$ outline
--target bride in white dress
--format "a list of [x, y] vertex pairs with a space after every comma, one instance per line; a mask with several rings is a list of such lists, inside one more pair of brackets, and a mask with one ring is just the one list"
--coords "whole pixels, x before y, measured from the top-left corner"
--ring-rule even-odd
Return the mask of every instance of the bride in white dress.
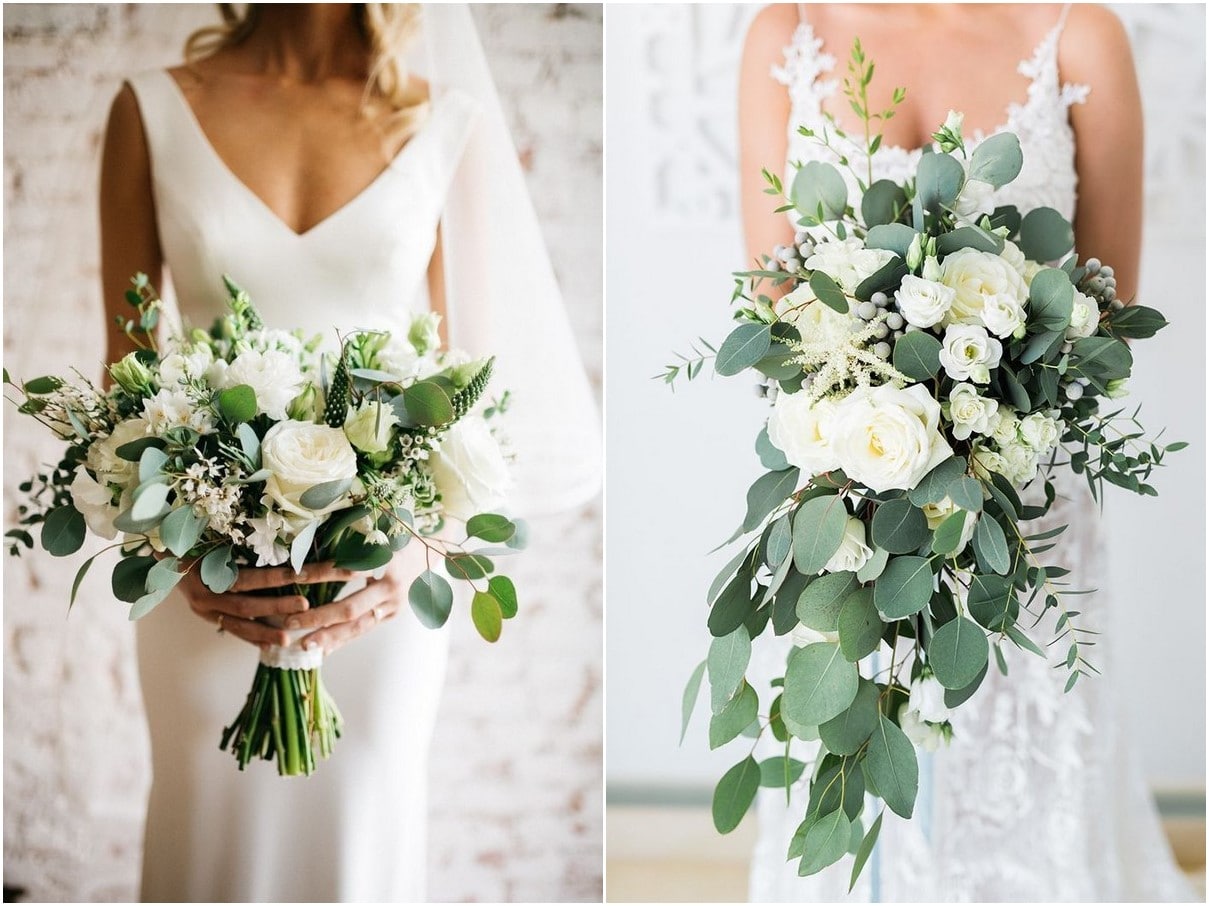
[[[796, 132], [799, 126], [821, 127], [828, 112], [844, 127], [853, 120], [838, 88], [854, 36], [878, 67], [870, 90], [872, 109], [886, 108], [892, 88], [906, 86], [908, 98], [885, 130], [885, 142], [873, 161], [873, 177], [902, 181], [913, 174], [921, 147], [952, 108], [964, 112], [968, 145], [1001, 130], [1019, 135], [1025, 164], [1019, 178], [998, 192], [996, 201], [1025, 211], [1045, 204], [1073, 220], [1078, 247], [1114, 266], [1121, 298], [1133, 299], [1137, 284], [1141, 215], [1141, 112], [1127, 38], [1113, 15], [1097, 7], [948, 5], [892, 7], [812, 4], [767, 7], [755, 20], [747, 38], [739, 97], [744, 218], [749, 257], [792, 242], [793, 226], [771, 210], [759, 170], [778, 161], [835, 160], [829, 150]], [[1105, 676], [1086, 678], [1063, 696], [1064, 674], [1033, 655], [1008, 649], [1009, 677], [991, 670], [978, 694], [954, 716], [953, 744], [931, 756], [921, 753], [921, 793], [912, 822], [887, 813], [877, 848], [851, 896], [847, 892], [851, 859], [802, 879], [784, 852], [806, 808], [803, 789], [787, 809], [783, 791], [762, 790], [759, 805], [760, 832], [751, 875], [751, 901], [1094, 901], [1198, 899], [1172, 861], [1152, 802], [1117, 716], [1107, 646], [1099, 646], [1094, 661]], [[1083, 481], [1066, 478], [1046, 524], [1070, 524], [1051, 558], [1072, 568], [1071, 587], [1096, 588], [1102, 575], [1097, 512]], [[763, 636], [754, 653], [752, 672], [765, 684], [782, 674], [789, 639]], [[1102, 589], [1080, 608], [1096, 629], [1111, 634], [1111, 589]]]
[[[224, 309], [223, 273], [247, 289], [268, 325], [329, 337], [356, 328], [405, 330], [411, 314], [429, 307], [443, 314], [452, 346], [498, 355], [497, 386], [515, 393], [508, 432], [518, 456], [514, 510], [519, 516], [569, 506], [595, 493], [600, 450], [593, 404], [470, 15], [464, 6], [314, 5], [304, 8], [255, 5], [216, 33], [217, 45], [184, 67], [135, 75], [113, 103], [102, 165], [102, 278], [111, 323], [132, 273], [170, 284], [184, 322], [205, 327]], [[239, 593], [294, 581], [285, 569], [243, 569], [239, 586], [219, 597], [195, 583], [138, 623], [139, 670], [150, 730], [153, 776], [144, 849], [142, 897], [145, 901], [420, 901], [426, 896], [427, 750], [438, 712], [449, 635], [422, 627], [403, 601], [418, 567], [412, 547], [394, 560], [383, 578], [346, 597], [348, 606], [297, 614], [328, 655], [324, 677], [344, 715], [346, 735], [310, 778], [284, 778], [262, 761], [240, 773], [231, 754], [218, 750], [219, 733], [238, 713], [255, 667], [256, 644], [275, 641], [276, 632], [255, 619], [297, 599], [253, 597]], [[107, 362], [128, 351], [122, 332], [111, 331]], [[308, 581], [321, 581], [335, 571], [310, 567]]]

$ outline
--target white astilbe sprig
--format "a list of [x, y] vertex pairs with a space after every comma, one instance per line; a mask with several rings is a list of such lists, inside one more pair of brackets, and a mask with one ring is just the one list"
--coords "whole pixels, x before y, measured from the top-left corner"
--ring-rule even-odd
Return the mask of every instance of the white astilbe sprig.
[[852, 325], [858, 328], [840, 339], [833, 335], [804, 335], [799, 339], [785, 341], [787, 345], [798, 353], [791, 361], [800, 365], [811, 379], [802, 389], [813, 403], [824, 398], [842, 398], [856, 388], [878, 386], [889, 383], [901, 388], [910, 383], [910, 379], [873, 351], [870, 345], [889, 333], [883, 326], [889, 312], [881, 312], [866, 323], [854, 319]]

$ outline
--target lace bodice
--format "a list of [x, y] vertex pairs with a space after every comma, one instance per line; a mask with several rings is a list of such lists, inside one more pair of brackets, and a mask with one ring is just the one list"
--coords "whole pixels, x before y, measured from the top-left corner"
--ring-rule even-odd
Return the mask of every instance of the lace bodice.
[[[785, 862], [785, 849], [806, 809], [805, 782], [787, 809], [783, 790], [760, 791], [760, 830], [751, 877], [751, 901], [962, 901], [1193, 900], [1193, 892], [1174, 866], [1141, 774], [1120, 730], [1107, 646], [1096, 647], [1095, 663], [1105, 676], [1081, 680], [1070, 694], [1062, 694], [1065, 675], [1043, 659], [1007, 646], [1008, 677], [991, 668], [980, 691], [953, 716], [954, 738], [949, 749], [920, 757], [921, 786], [914, 819], [908, 823], [887, 811], [876, 851], [852, 895], [847, 893], [850, 859], [813, 876], [798, 879], [795, 862]], [[1027, 210], [1049, 205], [1072, 219], [1076, 205], [1075, 136], [1068, 117], [1070, 105], [1084, 101], [1089, 87], [1061, 82], [1057, 54], [1066, 12], [1018, 69], [1031, 80], [1025, 100], [1008, 106], [1003, 124], [989, 134], [1010, 130], [1020, 138], [1025, 163], [1017, 180], [997, 192], [995, 201]], [[803, 124], [819, 130], [825, 123], [820, 104], [839, 87], [829, 75], [835, 64], [808, 22], [801, 22], [772, 76], [787, 88], [792, 103], [786, 173], [791, 179], [797, 163], [816, 160], [838, 163], [832, 150], [796, 131]], [[1070, 568], [1070, 588], [1098, 588], [1102, 575], [1097, 510], [1082, 479], [1064, 472], [1055, 476], [1059, 499], [1035, 530], [1070, 525], [1044, 560]], [[766, 635], [757, 640], [749, 675], [765, 702], [768, 682], [782, 675], [790, 641]], [[884, 145], [874, 157], [873, 177], [901, 181], [913, 177], [921, 150]], [[1088, 627], [1110, 634], [1109, 592], [1104, 589], [1079, 601]], [[1054, 622], [1048, 619], [1029, 633], [1042, 643], [1053, 637]], [[760, 758], [783, 754], [783, 747], [772, 739], [760, 741]], [[798, 758], [813, 761], [810, 744], [796, 743]], [[840, 166], [853, 198], [858, 193], [854, 175]], [[861, 160], [862, 150], [850, 141], [849, 160]], [[988, 136], [967, 136], [968, 149]], [[877, 812], [863, 815], [866, 828]]]

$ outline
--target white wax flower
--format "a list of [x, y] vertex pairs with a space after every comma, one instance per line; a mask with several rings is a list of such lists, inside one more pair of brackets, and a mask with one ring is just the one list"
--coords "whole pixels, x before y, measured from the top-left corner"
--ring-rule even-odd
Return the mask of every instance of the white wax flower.
[[1021, 420], [1019, 428], [1019, 437], [1032, 451], [1038, 454], [1044, 454], [1054, 447], [1058, 441], [1060, 435], [1059, 424], [1056, 420], [1042, 413], [1034, 413]]
[[295, 359], [286, 353], [275, 349], [265, 351], [249, 350], [240, 354], [223, 370], [220, 386], [225, 389], [238, 385], [249, 385], [255, 393], [258, 411], [277, 421], [287, 419], [286, 410], [289, 404], [302, 390], [305, 379]]
[[265, 494], [284, 513], [312, 519], [349, 506], [348, 494], [344, 494], [326, 506], [316, 509], [307, 507], [300, 501], [305, 492], [316, 485], [338, 480], [355, 478], [357, 473], [356, 454], [342, 429], [286, 419], [269, 428], [261, 444], [262, 466], [272, 472], [265, 484]]
[[985, 328], [977, 325], [953, 324], [947, 327], [939, 355], [940, 363], [949, 377], [956, 381], [971, 381], [984, 384], [990, 382], [990, 369], [998, 367], [1002, 354], [1002, 345], [998, 339], [989, 336]]
[[804, 263], [807, 270], [824, 272], [834, 279], [847, 293], [852, 294], [862, 282], [895, 257], [892, 251], [880, 249], [866, 249], [861, 239], [852, 237], [846, 239], [821, 242], [815, 248], [815, 252]]
[[189, 427], [201, 434], [210, 434], [213, 430], [213, 419], [209, 412], [198, 407], [183, 389], [170, 389], [165, 387], [160, 389], [155, 396], [143, 400], [143, 416], [149, 426], [150, 434], [161, 435], [174, 427]]
[[367, 453], [381, 453], [389, 449], [394, 426], [398, 424], [398, 418], [391, 406], [380, 402], [366, 401], [360, 407], [349, 414], [344, 423], [344, 432], [355, 448]]
[[1096, 301], [1076, 289], [1074, 296], [1070, 323], [1066, 331], [1065, 338], [1070, 341], [1091, 336], [1096, 332], [1099, 322], [1099, 310]]
[[942, 324], [979, 324], [985, 326], [983, 311], [987, 298], [1003, 294], [1013, 298], [1022, 306], [1026, 303], [1028, 291], [1021, 274], [1007, 261], [998, 255], [969, 248], [963, 248], [947, 256], [941, 267], [940, 281], [955, 290], [956, 297]]
[[512, 483], [512, 476], [498, 443], [483, 417], [472, 414], [464, 417], [453, 425], [441, 441], [440, 448], [431, 459], [432, 471], [446, 513], [455, 518], [464, 520], [479, 513], [488, 512], [502, 503]]
[[859, 388], [839, 403], [830, 424], [830, 445], [837, 455], [840, 466], [848, 476], [877, 492], [895, 489], [908, 490], [916, 486], [929, 471], [953, 454], [951, 448], [939, 431], [940, 407], [924, 386], [918, 384], [902, 389], [886, 384], [874, 389]]
[[999, 405], [997, 401], [986, 397], [980, 396], [976, 387], [969, 383], [960, 383], [953, 387], [949, 395], [948, 413], [953, 425], [953, 437], [958, 440], [968, 439], [973, 433], [986, 435], [990, 433]]
[[846, 571], [855, 573], [863, 567], [873, 555], [873, 550], [866, 544], [866, 533], [863, 521], [853, 516], [847, 516], [843, 538], [838, 549], [827, 562], [820, 574]]
[[956, 296], [956, 291], [940, 283], [907, 274], [902, 279], [900, 287], [895, 294], [895, 300], [901, 314], [907, 322], [921, 328], [928, 328], [940, 322], [948, 312]]
[[805, 475], [814, 476], [839, 467], [838, 459], [830, 445], [829, 436], [831, 420], [837, 406], [827, 398], [811, 403], [806, 393], [794, 393], [782, 393], [777, 396], [768, 425], [768, 433], [771, 443], [785, 454], [787, 461], [801, 469]]

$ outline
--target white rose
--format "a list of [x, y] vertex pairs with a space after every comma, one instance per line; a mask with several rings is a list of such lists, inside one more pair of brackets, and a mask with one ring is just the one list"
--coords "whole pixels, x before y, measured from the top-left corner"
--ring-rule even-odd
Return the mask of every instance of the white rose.
[[227, 388], [242, 384], [250, 386], [255, 393], [258, 411], [277, 421], [287, 419], [286, 407], [302, 391], [305, 379], [297, 363], [290, 355], [275, 349], [265, 351], [250, 350], [240, 354], [222, 371], [220, 387]]
[[367, 453], [380, 453], [388, 450], [391, 442], [393, 427], [398, 424], [398, 418], [391, 406], [382, 403], [369, 401], [364, 403], [356, 410], [350, 413], [344, 422], [344, 432], [354, 447]]
[[946, 328], [939, 359], [949, 377], [956, 381], [971, 381], [984, 384], [990, 382], [990, 369], [998, 367], [1002, 353], [1002, 345], [999, 340], [989, 336], [985, 328], [975, 325], [953, 324]]
[[975, 474], [984, 480], [989, 480], [992, 472], [1007, 476], [1007, 469], [1004, 459], [999, 453], [984, 447], [975, 447], [971, 453], [970, 464]]
[[929, 752], [934, 752], [938, 750], [941, 743], [947, 739], [944, 729], [939, 725], [927, 723], [921, 719], [918, 713], [910, 708], [909, 704], [904, 704], [899, 710], [899, 725], [903, 732], [914, 745]]
[[991, 436], [1001, 447], [1014, 443], [1018, 440], [1018, 431], [1020, 424], [1020, 419], [1011, 411], [1005, 408], [999, 408], [994, 422], [991, 427]]
[[791, 643], [796, 647], [801, 648], [814, 643], [824, 642], [834, 644], [839, 642], [838, 632], [824, 632], [815, 630], [799, 622], [790, 632]]
[[213, 430], [213, 420], [210, 412], [199, 407], [183, 389], [162, 388], [152, 397], [143, 400], [143, 416], [152, 434], [161, 435], [173, 427], [189, 427], [201, 434], [210, 434]]
[[968, 248], [963, 248], [947, 256], [942, 264], [940, 281], [956, 291], [954, 302], [944, 320], [943, 324], [984, 324], [982, 313], [988, 297], [1005, 294], [1013, 298], [1022, 306], [1027, 300], [1028, 291], [1021, 274], [1007, 261], [997, 255]]
[[1019, 436], [1030, 449], [1036, 453], [1043, 454], [1049, 451], [1058, 442], [1059, 434], [1059, 426], [1056, 420], [1041, 413], [1034, 413], [1021, 421], [1019, 428]]
[[[930, 530], [935, 531], [947, 519], [955, 513], [963, 511], [947, 495], [938, 502], [925, 504], [921, 509], [925, 516]], [[965, 510], [965, 517], [958, 545], [953, 554], [955, 556], [962, 551], [972, 538], [977, 524], [977, 514]]]
[[446, 513], [454, 518], [465, 520], [476, 514], [486, 512], [500, 505], [511, 485], [511, 474], [500, 447], [484, 419], [476, 415], [468, 415], [455, 423], [442, 440], [440, 448], [431, 461], [433, 475]]
[[1026, 317], [1024, 307], [1015, 297], [1007, 294], [986, 295], [982, 312], [982, 321], [990, 333], [1000, 338], [1005, 338], [1009, 336], [1023, 337], [1025, 332], [1025, 321]]
[[830, 423], [830, 445], [838, 457], [840, 466], [848, 476], [876, 492], [894, 489], [908, 490], [916, 486], [929, 471], [953, 454], [951, 448], [939, 431], [940, 407], [923, 385], [916, 384], [902, 390], [886, 384], [875, 389], [857, 390], [840, 402]]
[[920, 719], [928, 722], [939, 723], [949, 719], [952, 712], [944, 703], [945, 688], [929, 671], [911, 682], [907, 707], [918, 713]]
[[1036, 476], [1038, 468], [1038, 454], [1024, 444], [1014, 444], [1001, 449], [1000, 454], [1003, 466], [1000, 471], [1016, 486], [1024, 486]]
[[323, 483], [355, 478], [357, 474], [356, 454], [342, 429], [287, 419], [271, 426], [261, 443], [262, 466], [272, 472], [265, 484], [265, 495], [285, 513], [313, 519], [350, 505], [348, 495], [344, 494], [323, 508], [312, 509], [303, 505], [300, 499], [307, 490]]
[[964, 184], [954, 204], [953, 210], [960, 217], [976, 222], [981, 214], [991, 214], [995, 208], [994, 197], [995, 189], [993, 185], [977, 179], [967, 179]]
[[907, 322], [921, 328], [927, 328], [939, 323], [948, 312], [956, 296], [956, 291], [946, 285], [909, 274], [903, 277], [900, 287], [895, 294], [895, 299], [900, 312]]
[[863, 521], [853, 516], [849, 516], [846, 523], [844, 535], [839, 548], [820, 572], [855, 572], [861, 569], [873, 555], [873, 551], [866, 543], [865, 527]]
[[1076, 289], [1074, 296], [1070, 323], [1066, 331], [1065, 338], [1069, 341], [1090, 336], [1096, 332], [1099, 322], [1099, 311], [1097, 302]]
[[768, 423], [768, 433], [770, 442], [784, 453], [788, 462], [798, 467], [810, 477], [839, 467], [838, 459], [829, 442], [831, 422], [836, 410], [836, 404], [825, 398], [812, 404], [805, 393], [779, 393]]
[[849, 294], [853, 293], [858, 285], [895, 257], [892, 251], [881, 249], [866, 249], [861, 239], [850, 237], [843, 240], [834, 240], [820, 243], [815, 248], [814, 254], [804, 262], [806, 269], [822, 271], [832, 278]]
[[1018, 246], [1010, 240], [1004, 240], [1004, 248], [999, 255], [1018, 272], [1024, 278], [1027, 272], [1028, 261]]
[[954, 386], [950, 392], [948, 410], [950, 419], [953, 424], [953, 437], [958, 440], [968, 439], [972, 433], [989, 435], [999, 405], [997, 401], [979, 395], [976, 387], [968, 383], [961, 383]]
[[1047, 265], [1029, 260], [1026, 262], [1022, 272], [1025, 284], [1030, 287], [1033, 280], [1036, 275], [1043, 270], [1047, 269]]

